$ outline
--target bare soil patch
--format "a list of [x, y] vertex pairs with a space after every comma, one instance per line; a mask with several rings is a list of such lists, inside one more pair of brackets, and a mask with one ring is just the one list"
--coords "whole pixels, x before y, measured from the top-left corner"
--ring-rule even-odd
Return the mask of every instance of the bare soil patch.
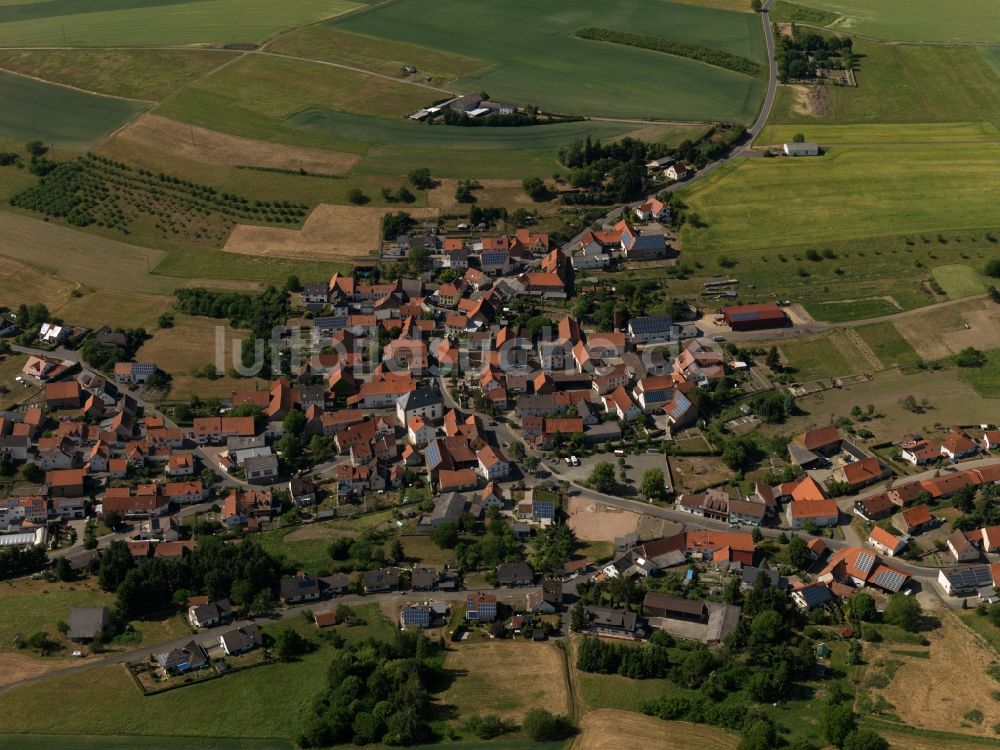
[[735, 750], [739, 743], [737, 738], [712, 727], [677, 721], [664, 721], [656, 718], [618, 709], [602, 709], [585, 714], [580, 723], [581, 733], [572, 744], [572, 750], [605, 750], [615, 748], [641, 746], [654, 750], [682, 750], [701, 747], [723, 750]]
[[795, 96], [794, 111], [798, 114], [813, 117], [823, 117], [830, 114], [830, 108], [826, 88], [822, 86], [804, 85], [790, 85]]
[[457, 676], [442, 698], [444, 703], [456, 706], [462, 718], [477, 714], [495, 713], [519, 721], [532, 707], [541, 706], [554, 713], [567, 713], [569, 699], [561, 656], [553, 644], [497, 641], [460, 645], [446, 655], [445, 668]]
[[675, 488], [677, 492], [689, 491], [707, 486], [726, 479], [732, 474], [722, 461], [717, 457], [681, 456], [669, 458]]
[[963, 316], [968, 327], [942, 334], [942, 340], [955, 354], [970, 345], [983, 351], [1000, 347], [1000, 321], [996, 312], [988, 309], [979, 309], [966, 311]]
[[121, 140], [177, 157], [221, 166], [249, 166], [276, 169], [302, 170], [319, 174], [346, 174], [358, 163], [360, 155], [259, 141], [226, 134], [205, 128], [185, 124], [155, 115], [144, 115], [115, 134], [112, 140]]
[[[889, 646], [879, 649], [880, 660], [897, 660], [901, 662], [890, 684], [880, 692], [886, 700], [895, 706], [895, 712], [905, 724], [940, 731], [995, 737], [993, 726], [1000, 721], [1000, 703], [990, 698], [997, 684], [986, 672], [988, 667], [997, 663], [996, 655], [985, 641], [962, 624], [952, 612], [939, 610], [941, 627], [926, 634], [930, 644], [929, 659], [917, 658], [889, 652]], [[963, 719], [963, 715], [972, 710], [979, 710], [984, 718], [978, 725]], [[873, 668], [878, 668], [873, 657]]]
[[[384, 208], [320, 204], [313, 211], [300, 230], [237, 224], [230, 235], [223, 250], [257, 256], [273, 256], [313, 260], [344, 261], [368, 255], [379, 248], [382, 216], [388, 211]], [[416, 218], [433, 218], [439, 215], [438, 208], [406, 208], [407, 212]]]
[[894, 321], [894, 326], [922, 358], [930, 360], [945, 358], [970, 345], [983, 350], [1000, 347], [1000, 314], [991, 308], [992, 303], [985, 300], [973, 300], [962, 304], [936, 308], [932, 306], [919, 314], [905, 316]]
[[58, 660], [43, 660], [19, 653], [0, 653], [0, 687], [11, 685], [32, 677], [65, 667], [69, 665], [66, 661]]
[[[539, 204], [531, 200], [524, 191], [520, 180], [495, 179], [478, 181], [481, 187], [473, 191], [478, 205], [489, 206], [505, 206], [509, 209], [517, 207], [533, 208], [537, 210]], [[451, 179], [440, 179], [439, 186], [427, 192], [427, 203], [429, 207], [450, 211], [464, 207], [454, 198], [458, 181]]]
[[568, 519], [567, 524], [575, 533], [579, 539], [587, 541], [610, 541], [636, 531], [639, 523], [639, 515], [631, 512], [613, 508], [594, 501], [576, 497], [568, 499], [567, 506]]
[[302, 526], [285, 535], [283, 540], [287, 542], [292, 542], [322, 539], [331, 539], [345, 537], [354, 538], [358, 537], [359, 532], [333, 528], [321, 525], [312, 524]]

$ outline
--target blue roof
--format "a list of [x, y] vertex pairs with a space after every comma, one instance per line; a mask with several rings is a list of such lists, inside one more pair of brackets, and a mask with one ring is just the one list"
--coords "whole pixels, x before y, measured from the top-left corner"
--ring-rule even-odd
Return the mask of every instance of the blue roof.
[[809, 608], [813, 608], [831, 601], [833, 597], [832, 593], [828, 587], [824, 585], [809, 585], [799, 589], [799, 593], [805, 601]]
[[673, 325], [671, 315], [655, 315], [632, 318], [629, 324], [630, 329], [635, 333], [640, 334], [658, 332], [666, 332], [670, 330]]
[[666, 241], [664, 235], [641, 235], [636, 237], [629, 247], [629, 251], [663, 251], [666, 246]]

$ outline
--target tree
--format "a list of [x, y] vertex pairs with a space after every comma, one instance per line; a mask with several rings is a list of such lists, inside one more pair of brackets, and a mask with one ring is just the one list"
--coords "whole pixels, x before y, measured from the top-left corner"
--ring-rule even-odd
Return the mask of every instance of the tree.
[[994, 258], [987, 262], [985, 269], [985, 275], [995, 278], [1000, 278], [1000, 258]]
[[576, 733], [576, 728], [565, 715], [555, 715], [542, 708], [532, 708], [525, 716], [522, 723], [522, 729], [529, 738], [537, 742], [548, 742], [564, 740]]
[[952, 360], [958, 367], [967, 368], [976, 368], [984, 366], [989, 360], [984, 353], [977, 349], [971, 346], [965, 348], [957, 354], [953, 356]]
[[742, 739], [737, 750], [770, 750], [778, 746], [778, 736], [774, 726], [770, 721], [762, 720], [756, 720], [744, 730]]
[[830, 703], [824, 708], [821, 718], [821, 723], [825, 739], [839, 748], [843, 747], [847, 737], [857, 729], [856, 720], [849, 700], [844, 702]]
[[457, 545], [459, 538], [459, 533], [457, 524], [449, 522], [441, 525], [431, 530], [430, 537], [441, 549], [449, 549], [453, 548]]
[[412, 185], [419, 189], [430, 189], [434, 187], [434, 183], [429, 168], [419, 168], [409, 173], [409, 180]]
[[878, 614], [875, 601], [873, 597], [866, 593], [862, 592], [857, 594], [849, 600], [848, 605], [849, 611], [852, 616], [866, 622], [872, 622], [878, 619]]
[[405, 552], [401, 540], [397, 538], [394, 539], [390, 549], [390, 556], [398, 563], [405, 560]]
[[766, 355], [765, 360], [765, 365], [773, 371], [777, 371], [781, 369], [780, 358], [780, 354], [777, 346], [771, 346]]
[[73, 576], [72, 568], [67, 558], [63, 557], [59, 557], [54, 566], [54, 572], [58, 579], [62, 581], [69, 581]]
[[582, 601], [578, 600], [571, 611], [571, 629], [575, 632], [583, 632], [587, 626], [587, 619], [585, 610]]
[[365, 195], [361, 189], [356, 187], [350, 189], [347, 195], [349, 202], [355, 205], [363, 205], [369, 202], [369, 198]]
[[36, 464], [32, 462], [26, 462], [22, 468], [22, 474], [26, 481], [36, 484], [43, 482], [45, 478], [45, 472]]
[[919, 629], [921, 613], [921, 606], [915, 597], [899, 593], [893, 595], [886, 605], [884, 612], [884, 619], [887, 623], [895, 625], [909, 632], [915, 632]]
[[790, 540], [787, 550], [789, 563], [798, 569], [804, 569], [808, 567], [811, 561], [810, 553], [806, 542], [801, 536], [793, 535]]
[[663, 491], [665, 484], [663, 471], [660, 469], [650, 469], [643, 473], [640, 485], [640, 493], [651, 499], [657, 499], [662, 497]]
[[805, 142], [805, 135], [800, 132], [793, 135], [793, 142], [797, 143], [801, 143]]
[[849, 734], [846, 738], [843, 745], [843, 750], [889, 750], [890, 745], [884, 738], [872, 730], [866, 729], [859, 729]]
[[283, 428], [285, 433], [295, 436], [301, 436], [305, 429], [306, 423], [306, 418], [302, 411], [295, 409], [291, 409], [285, 416], [283, 420]]
[[599, 462], [594, 466], [588, 479], [588, 483], [599, 492], [610, 493], [616, 489], [615, 473], [613, 465], [607, 462]]
[[132, 555], [126, 542], [122, 540], [113, 540], [101, 557], [98, 572], [98, 579], [102, 588], [107, 591], [115, 591], [125, 579], [127, 574], [135, 565], [135, 559]]
[[289, 628], [283, 628], [277, 632], [274, 638], [273, 650], [277, 658], [281, 661], [292, 661], [305, 652], [309, 643], [297, 632]]
[[525, 178], [522, 182], [522, 187], [524, 191], [532, 200], [540, 202], [550, 199], [550, 192], [541, 178], [536, 177]]

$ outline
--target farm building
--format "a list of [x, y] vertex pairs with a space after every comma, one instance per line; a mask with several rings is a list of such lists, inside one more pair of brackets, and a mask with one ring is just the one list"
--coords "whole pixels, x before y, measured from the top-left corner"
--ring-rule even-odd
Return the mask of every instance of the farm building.
[[776, 302], [759, 304], [723, 307], [722, 312], [725, 323], [734, 331], [756, 330], [786, 326], [788, 321], [784, 312]]
[[819, 147], [816, 143], [806, 142], [801, 143], [787, 143], [783, 144], [783, 151], [786, 156], [815, 156], [819, 155]]

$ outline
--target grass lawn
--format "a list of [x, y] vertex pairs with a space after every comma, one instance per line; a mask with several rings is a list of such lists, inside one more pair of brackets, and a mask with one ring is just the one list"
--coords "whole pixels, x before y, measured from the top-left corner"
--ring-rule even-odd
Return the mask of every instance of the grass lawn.
[[[858, 87], [823, 86], [829, 114], [819, 118], [793, 111], [794, 95], [789, 87], [781, 87], [771, 122], [811, 122], [831, 124], [878, 123], [952, 123], [989, 122], [1000, 126], [1000, 75], [991, 65], [991, 58], [972, 46], [945, 46], [884, 44], [855, 38], [853, 49], [860, 59], [856, 73]], [[925, 137], [918, 129], [912, 137]]]
[[[880, 416], [861, 425], [875, 434], [872, 442], [892, 441], [907, 433], [934, 434], [934, 424], [977, 424], [983, 421], [983, 415], [996, 413], [997, 401], [979, 393], [965, 381], [966, 370], [957, 377], [954, 368], [900, 373], [897, 369], [876, 373], [873, 381], [825, 391], [797, 399], [796, 404], [804, 413], [776, 426], [766, 426], [761, 429], [767, 435], [793, 435], [830, 424], [837, 416], [849, 414], [854, 405], [864, 408], [872, 403]], [[921, 414], [908, 411], [899, 404], [907, 395], [913, 395], [918, 402], [926, 398], [930, 404]]]
[[783, 342], [779, 342], [778, 346], [790, 371], [794, 370], [793, 375], [797, 381], [808, 381], [831, 377], [855, 374], [866, 369], [854, 346], [842, 332], [835, 332], [815, 338]]
[[984, 293], [986, 289], [979, 273], [968, 265], [960, 264], [937, 266], [931, 271], [934, 278], [950, 298], [957, 299]]
[[995, 349], [987, 352], [988, 361], [985, 366], [977, 368], [959, 368], [958, 371], [962, 379], [974, 388], [979, 395], [985, 398], [996, 399], [1000, 398], [1000, 349]]
[[[100, 96], [40, 81], [12, 73], [0, 72], [0, 99], [5, 103], [0, 113], [0, 135], [20, 141], [42, 140], [46, 143], [66, 148], [85, 149], [142, 112], [148, 106], [140, 102]], [[0, 4], [0, 16], [5, 8]]]
[[[640, 27], [646, 34], [708, 46], [761, 61], [764, 51], [760, 20], [754, 15], [668, 2], [648, 7], [617, 0], [613, 2], [556, 0], [545, 5], [522, 0], [509, 2], [471, 5], [461, 0], [405, 0], [384, 4], [331, 23], [338, 29], [421, 45], [488, 62], [490, 67], [456, 81], [455, 90], [487, 91], [495, 98], [536, 105], [551, 111], [579, 114], [672, 119], [751, 121], [763, 93], [762, 81], [681, 58], [675, 58], [641, 49], [599, 44], [573, 38], [572, 33], [583, 26], [602, 26], [630, 32]], [[491, 28], [491, 34], [467, 34], [469, 28]], [[658, 85], [648, 85], [653, 75]]]
[[306, 539], [295, 541], [287, 541], [283, 538], [290, 532], [297, 529], [281, 529], [264, 532], [257, 537], [266, 551], [285, 560], [288, 564], [311, 575], [327, 575], [332, 569], [332, 560], [327, 552], [332, 539]]
[[775, 0], [770, 7], [770, 18], [777, 23], [786, 23], [793, 22], [801, 24], [816, 25], [822, 26], [831, 23], [836, 20], [837, 14], [815, 8], [811, 8], [784, 0]]
[[218, 50], [180, 49], [176, 50], [120, 49], [91, 50], [87, 49], [52, 50], [0, 49], [0, 68], [106, 95], [157, 101], [227, 61], [235, 54]]
[[0, 583], [0, 598], [3, 602], [0, 612], [0, 646], [9, 648], [16, 635], [27, 636], [34, 632], [45, 629], [54, 635], [56, 622], [68, 620], [70, 608], [77, 606], [100, 606], [109, 604], [114, 596], [98, 589], [95, 578], [66, 583], [51, 583], [26, 579], [16, 581]]
[[996, 227], [998, 216], [992, 196], [1000, 187], [1000, 172], [994, 168], [1000, 154], [999, 144], [888, 146], [878, 150], [847, 146], [832, 148], [822, 157], [801, 159], [744, 159], [729, 163], [683, 194], [685, 200], [707, 222], [707, 228], [683, 228], [684, 249], [696, 251], [707, 248], [739, 252], [826, 242], [831, 237], [846, 240], [912, 233]]
[[254, 390], [255, 384], [263, 389], [269, 387], [268, 382], [249, 378], [231, 378], [227, 376], [212, 380], [193, 376], [190, 370], [216, 363], [217, 337], [221, 335], [225, 357], [224, 372], [232, 365], [235, 340], [249, 340], [250, 332], [230, 328], [226, 320], [177, 314], [173, 328], [160, 329], [140, 348], [136, 355], [137, 360], [155, 362], [163, 370], [172, 375], [169, 397], [172, 401], [186, 400], [192, 395], [198, 395], [204, 398], [215, 396], [228, 397], [235, 391]]
[[828, 26], [838, 31], [889, 40], [924, 41], [995, 41], [1000, 35], [1000, 17], [992, 0], [963, 0], [960, 10], [951, 5], [930, 0], [881, 0], [876, 5], [867, 0], [798, 0], [797, 4], [835, 14], [838, 18]]
[[908, 367], [915, 365], [920, 358], [909, 343], [892, 324], [887, 322], [857, 327], [855, 330], [885, 365], [890, 366]]
[[646, 701], [657, 699], [666, 693], [675, 692], [685, 692], [668, 680], [636, 680], [615, 675], [605, 675], [576, 671], [578, 697], [591, 711], [606, 708], [615, 708], [639, 712]]
[[39, 4], [0, 3], [0, 44], [9, 45], [113, 46], [259, 42], [279, 30], [328, 18], [362, 6], [348, 0], [300, 0], [290, 5], [274, 3], [270, 0], [214, 0], [177, 4], [165, 4], [149, 0], [124, 0], [112, 4], [98, 0], [66, 0]]
[[131, 294], [114, 290], [86, 290], [78, 297], [71, 297], [65, 304], [57, 306], [48, 305], [50, 310], [72, 324], [85, 326], [94, 329], [106, 324], [113, 327], [118, 326], [130, 328], [143, 327], [150, 334], [156, 333], [158, 316], [172, 309], [175, 301], [173, 297], [164, 295]]

